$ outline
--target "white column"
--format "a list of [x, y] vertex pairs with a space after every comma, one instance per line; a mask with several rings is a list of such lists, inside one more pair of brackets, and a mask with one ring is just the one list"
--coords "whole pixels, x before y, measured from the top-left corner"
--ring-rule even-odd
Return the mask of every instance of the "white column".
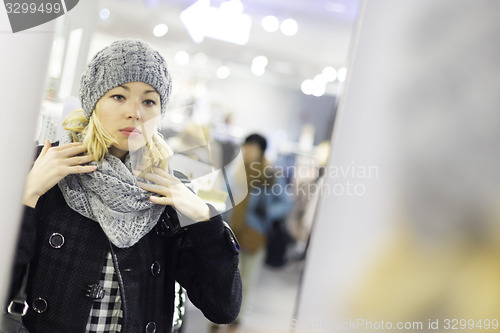
[[2, 214], [0, 221], [0, 242], [1, 246], [0, 265], [0, 299], [2, 303], [7, 290], [14, 247], [17, 240], [24, 188], [25, 177], [30, 167], [33, 158], [35, 129], [37, 119], [44, 90], [47, 68], [54, 35], [54, 23], [50, 22], [23, 32], [13, 34], [3, 5], [0, 5], [0, 68], [1, 77], [0, 86], [0, 140], [2, 144], [0, 170], [2, 182], [0, 189], [0, 210]]
[[[401, 227], [405, 225], [420, 246], [411, 249], [420, 255], [430, 257], [434, 249], [444, 242], [456, 243], [456, 234], [468, 238], [475, 246], [473, 236], [491, 237], [495, 226], [486, 217], [497, 208], [500, 185], [498, 149], [500, 126], [498, 121], [500, 74], [498, 38], [500, 31], [500, 21], [494, 17], [500, 9], [498, 2], [483, 0], [451, 1], [447, 0], [366, 0], [354, 39], [345, 91], [340, 100], [323, 194], [319, 202], [293, 327], [298, 327], [300, 332], [331, 332], [356, 331], [353, 327], [336, 326], [335, 320], [344, 319], [350, 295], [357, 287], [370, 286], [376, 289], [369, 281], [373, 276], [366, 276], [366, 269], [383, 258], [379, 251], [382, 246], [401, 237]], [[410, 285], [394, 278], [390, 281], [407, 289], [394, 291], [408, 297], [398, 306], [412, 312], [410, 295], [419, 297], [418, 284]], [[375, 168], [371, 176], [365, 178], [347, 168]], [[436, 310], [419, 308], [419, 314], [439, 315]], [[391, 297], [384, 299], [380, 299], [370, 305], [384, 307]], [[470, 296], [479, 285], [466, 286]], [[447, 299], [434, 300], [436, 307]], [[361, 184], [356, 194], [355, 184]]]

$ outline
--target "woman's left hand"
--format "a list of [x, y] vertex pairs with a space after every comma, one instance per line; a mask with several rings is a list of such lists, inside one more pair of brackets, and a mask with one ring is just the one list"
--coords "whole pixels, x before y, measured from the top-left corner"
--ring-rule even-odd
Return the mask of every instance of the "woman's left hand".
[[[179, 179], [163, 170], [158, 168], [154, 168], [153, 173], [146, 174], [141, 177], [154, 183], [153, 185], [138, 181], [138, 186], [147, 191], [159, 194], [162, 197], [154, 196], [150, 196], [150, 201], [156, 204], [165, 205], [170, 205], [174, 207], [183, 215], [196, 222], [210, 220], [210, 211], [208, 205], [200, 198], [183, 184]], [[138, 176], [139, 172], [134, 171], [134, 175]]]

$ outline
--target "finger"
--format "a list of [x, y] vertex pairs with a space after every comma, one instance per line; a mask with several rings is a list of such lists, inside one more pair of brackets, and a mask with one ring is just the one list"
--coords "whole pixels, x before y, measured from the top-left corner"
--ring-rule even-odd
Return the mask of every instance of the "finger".
[[164, 170], [160, 168], [154, 167], [153, 170], [154, 174], [161, 175], [159, 176], [166, 177], [170, 175]]
[[51, 144], [49, 140], [47, 139], [46, 139], [43, 147], [39, 155], [39, 156], [43, 157], [45, 155], [49, 148], [51, 148]]
[[172, 186], [177, 184], [181, 184], [182, 182], [180, 179], [162, 169], [158, 168], [153, 168], [153, 172], [167, 179], [168, 182], [166, 183], [170, 186]]
[[132, 170], [132, 172], [135, 176], [139, 176], [141, 174], [142, 170]]
[[144, 174], [141, 178], [148, 180], [156, 184], [164, 187], [169, 185], [168, 184], [167, 179], [158, 175], [150, 173]]
[[167, 205], [174, 205], [173, 199], [166, 197], [149, 196], [149, 200], [152, 202], [156, 204]]
[[160, 168], [155, 167], [154, 169], [153, 167], [153, 173], [167, 179], [168, 183], [168, 185], [174, 185], [181, 182], [178, 178], [164, 170]]
[[158, 174], [170, 180], [180, 180], [172, 174], [160, 168], [155, 168], [157, 167], [153, 168], [153, 172], [156, 174]]
[[95, 159], [93, 155], [87, 155], [83, 156], [77, 156], [69, 158], [68, 159], [68, 166], [74, 166], [88, 163], [94, 161]]
[[56, 151], [60, 151], [65, 150], [72, 147], [78, 146], [82, 146], [84, 144], [80, 142], [72, 142], [70, 143], [69, 143], [57, 146], [52, 147], [52, 150]]
[[77, 166], [73, 166], [69, 168], [68, 173], [69, 174], [76, 174], [89, 173], [95, 171], [97, 168], [98, 167], [94, 165], [84, 166], [79, 165]]
[[78, 144], [80, 145], [75, 145], [70, 147], [66, 147], [65, 149], [59, 151], [61, 157], [66, 158], [71, 157], [84, 153], [87, 149], [87, 147], [82, 144]]
[[157, 185], [155, 184], [150, 184], [141, 182], [137, 182], [138, 186], [143, 189], [150, 192], [159, 194], [164, 196], [168, 196], [170, 192], [166, 187]]

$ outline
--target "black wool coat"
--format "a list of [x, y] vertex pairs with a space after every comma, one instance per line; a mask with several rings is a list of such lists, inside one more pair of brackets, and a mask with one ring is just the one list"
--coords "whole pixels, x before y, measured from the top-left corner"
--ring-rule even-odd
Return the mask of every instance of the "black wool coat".
[[217, 323], [229, 323], [237, 317], [241, 303], [241, 280], [238, 268], [238, 248], [236, 239], [219, 214], [208, 221], [200, 222], [180, 228], [176, 212], [172, 207], [167, 206], [154, 229], [131, 248], [118, 248], [111, 244], [98, 223], [87, 218], [72, 210], [66, 203], [57, 184], [40, 198], [35, 208], [25, 207], [13, 272], [11, 297], [22, 280], [23, 271], [30, 262], [27, 293], [29, 309], [23, 321], [31, 333], [84, 333], [94, 299], [88, 296], [89, 286], [99, 284], [101, 270], [105, 262], [107, 253], [111, 251], [119, 281], [124, 321], [121, 333], [150, 332], [161, 333], [171, 332], [174, 304], [174, 280], [178, 281], [186, 290], [192, 303], [199, 308], [210, 321]]

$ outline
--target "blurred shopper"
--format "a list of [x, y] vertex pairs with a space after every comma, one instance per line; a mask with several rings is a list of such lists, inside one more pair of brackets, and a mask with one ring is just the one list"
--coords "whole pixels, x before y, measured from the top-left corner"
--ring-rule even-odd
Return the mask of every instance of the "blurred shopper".
[[247, 178], [248, 194], [246, 198], [234, 208], [230, 221], [234, 232], [240, 243], [240, 270], [242, 277], [243, 292], [242, 313], [235, 322], [233, 326], [240, 324], [250, 296], [254, 289], [258, 274], [263, 264], [266, 252], [267, 236], [274, 221], [282, 219], [288, 214], [291, 208], [292, 200], [287, 196], [285, 185], [285, 179], [276, 175], [265, 157], [265, 151], [267, 147], [267, 140], [259, 134], [251, 134], [245, 139], [242, 149]]
[[[82, 77], [80, 93], [83, 110], [74, 111], [65, 121], [67, 131], [56, 147], [47, 142], [37, 150], [39, 154], [27, 178], [24, 202], [25, 206], [10, 295], [12, 299], [26, 280], [27, 311], [22, 320], [28, 331], [41, 333], [128, 332], [171, 332], [174, 307], [174, 285], [176, 280], [186, 289], [191, 300], [212, 322], [229, 323], [237, 317], [241, 300], [241, 282], [238, 270], [238, 251], [234, 237], [219, 215], [184, 185], [188, 180], [170, 173], [167, 164], [171, 152], [157, 132], [159, 121], [166, 108], [171, 89], [171, 81], [164, 58], [148, 45], [138, 40], [120, 40], [101, 50], [91, 61]], [[131, 161], [133, 156], [139, 159], [137, 165], [142, 170], [136, 170]]]

